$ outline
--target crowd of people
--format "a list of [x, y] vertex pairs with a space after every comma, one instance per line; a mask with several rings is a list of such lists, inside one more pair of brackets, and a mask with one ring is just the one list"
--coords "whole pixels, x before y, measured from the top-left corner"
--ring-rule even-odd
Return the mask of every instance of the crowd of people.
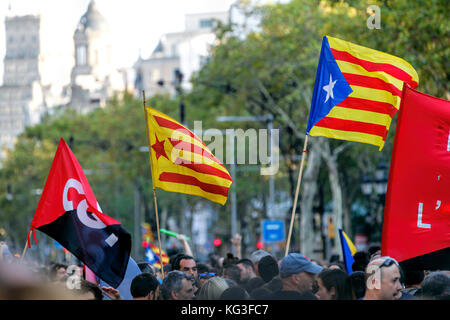
[[[224, 258], [210, 253], [208, 262], [199, 262], [193, 256], [188, 246], [184, 242], [186, 250], [170, 256], [170, 262], [161, 270], [146, 262], [139, 262], [138, 265], [142, 272], [131, 281], [130, 291], [133, 299], [138, 300], [331, 300], [388, 300], [407, 299], [446, 300], [450, 298], [450, 270], [404, 270], [394, 258], [381, 256], [379, 251], [360, 251], [355, 254], [352, 272], [348, 274], [342, 261], [336, 256], [326, 263], [308, 257], [299, 252], [293, 252], [278, 260], [269, 252], [262, 250], [256, 250], [247, 257], [242, 257], [228, 253]], [[80, 299], [85, 300], [122, 299], [119, 290], [102, 286], [84, 279], [84, 268], [56, 263], [48, 267], [34, 268], [32, 273], [24, 264], [18, 264], [13, 268], [7, 268], [13, 264], [0, 261], [0, 299]], [[70, 287], [70, 276], [79, 275], [77, 284]]]

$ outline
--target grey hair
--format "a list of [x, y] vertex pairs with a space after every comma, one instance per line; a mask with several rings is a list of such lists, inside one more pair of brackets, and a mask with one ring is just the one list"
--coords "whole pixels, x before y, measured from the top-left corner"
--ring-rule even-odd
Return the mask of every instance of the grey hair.
[[167, 300], [171, 298], [171, 295], [172, 291], [179, 292], [183, 287], [183, 285], [182, 280], [185, 279], [190, 281], [191, 279], [188, 275], [180, 271], [176, 270], [170, 272], [165, 276], [161, 286], [161, 293], [164, 300]]

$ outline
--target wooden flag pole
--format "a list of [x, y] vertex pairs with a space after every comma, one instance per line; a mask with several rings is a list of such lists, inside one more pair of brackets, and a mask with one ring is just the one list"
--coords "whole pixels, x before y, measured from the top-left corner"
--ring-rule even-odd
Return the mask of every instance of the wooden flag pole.
[[30, 234], [32, 231], [30, 230], [27, 236], [27, 238], [23, 252], [21, 256], [20, 262], [22, 263], [23, 260], [27, 251], [28, 245], [28, 238]]
[[[153, 192], [154, 198], [155, 210], [157, 229], [158, 241], [159, 249], [159, 253], [161, 269], [162, 278], [164, 279], [164, 272], [163, 265], [162, 250], [160, 236], [160, 229], [159, 225], [158, 208], [157, 203], [156, 190], [153, 182]], [[145, 118], [146, 126], [147, 137], [149, 149], [149, 154], [150, 168], [151, 166], [152, 160], [151, 153], [151, 149], [149, 133], [148, 117], [146, 107], [145, 92], [144, 90], [142, 91], [143, 95], [143, 105]]]
[[285, 256], [287, 256], [289, 252], [291, 236], [292, 234], [293, 226], [295, 217], [295, 213], [297, 204], [298, 196], [301, 182], [303, 169], [307, 146], [308, 139], [309, 135], [307, 135], [306, 134], [303, 148], [301, 161], [300, 165], [299, 172], [296, 189], [294, 201], [292, 209], [290, 225], [285, 252]]

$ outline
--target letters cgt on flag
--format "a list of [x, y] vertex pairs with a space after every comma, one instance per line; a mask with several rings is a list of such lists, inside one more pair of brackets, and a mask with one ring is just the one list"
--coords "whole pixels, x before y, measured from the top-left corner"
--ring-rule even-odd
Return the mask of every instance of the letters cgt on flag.
[[395, 56], [328, 36], [324, 36], [318, 65], [309, 120], [306, 133], [312, 136], [323, 136], [331, 138], [361, 142], [379, 146], [379, 151], [383, 148], [392, 118], [399, 109], [403, 84], [405, 82], [414, 89], [418, 84], [418, 75], [412, 66], [404, 60]]
[[31, 231], [38, 230], [45, 233], [57, 241], [93, 271], [99, 277], [113, 287], [117, 287], [121, 282], [125, 274], [129, 258], [131, 246], [131, 236], [121, 226], [119, 222], [102, 213], [97, 201], [79, 163], [65, 142], [61, 137], [56, 153], [31, 225]]
[[151, 168], [154, 187], [173, 192], [183, 193], [200, 196], [223, 205], [227, 199], [229, 189], [232, 183], [232, 179], [225, 167], [210, 151], [202, 141], [193, 133], [185, 127], [170, 117], [150, 107], [146, 107], [146, 111], [150, 146]]

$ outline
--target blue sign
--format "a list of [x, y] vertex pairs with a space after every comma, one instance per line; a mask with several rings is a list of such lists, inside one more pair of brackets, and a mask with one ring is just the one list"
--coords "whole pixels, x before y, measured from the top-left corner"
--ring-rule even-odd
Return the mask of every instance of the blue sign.
[[262, 232], [263, 242], [280, 242], [285, 240], [284, 224], [284, 220], [263, 220], [262, 223]]

